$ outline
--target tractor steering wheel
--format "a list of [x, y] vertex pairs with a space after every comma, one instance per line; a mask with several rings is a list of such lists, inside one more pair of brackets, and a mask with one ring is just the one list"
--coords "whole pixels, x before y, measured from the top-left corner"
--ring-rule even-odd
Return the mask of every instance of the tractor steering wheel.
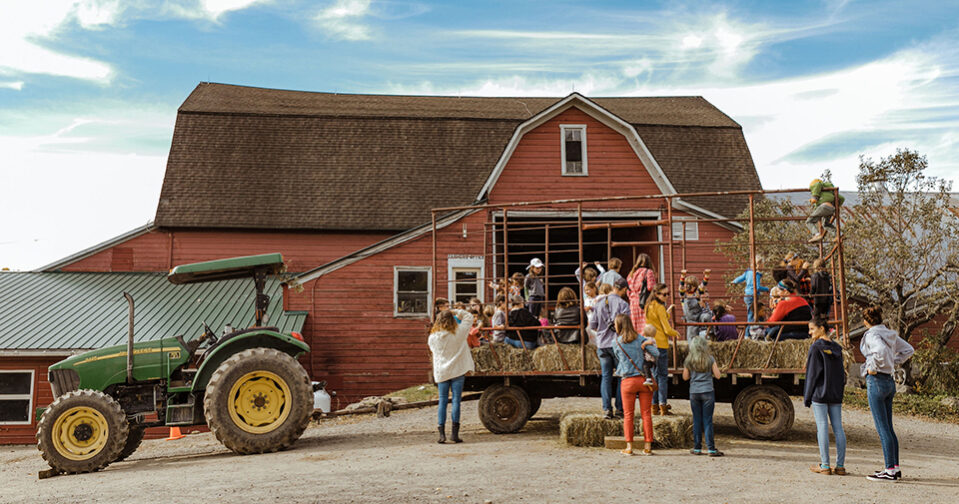
[[213, 330], [207, 325], [205, 321], [201, 322], [204, 329], [204, 333], [201, 337], [204, 339], [209, 339], [211, 344], [215, 344], [218, 340], [218, 338], [215, 334]]

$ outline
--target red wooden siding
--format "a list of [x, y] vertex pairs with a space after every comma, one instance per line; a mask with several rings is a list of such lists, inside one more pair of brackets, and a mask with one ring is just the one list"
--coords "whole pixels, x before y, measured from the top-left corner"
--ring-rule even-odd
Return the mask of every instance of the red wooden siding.
[[[630, 146], [625, 137], [576, 108], [570, 108], [524, 135], [503, 170], [489, 196], [490, 203], [517, 202], [535, 200], [580, 198], [610, 196], [660, 194], [661, 192]], [[587, 176], [562, 176], [561, 129], [562, 124], [586, 124]], [[660, 203], [634, 201], [584, 205], [585, 207], [632, 208], [658, 208]]]
[[0, 357], [0, 370], [34, 370], [33, 401], [31, 412], [31, 423], [27, 425], [0, 425], [0, 444], [29, 444], [36, 443], [36, 431], [35, 410], [39, 407], [45, 407], [53, 400], [52, 393], [48, 380], [47, 369], [50, 365], [62, 359], [64, 357]]
[[177, 231], [155, 230], [61, 268], [66, 271], [167, 271], [174, 265], [237, 256], [276, 252], [282, 252], [290, 272], [306, 271], [387, 238], [391, 233], [373, 232], [359, 233], [337, 232], [298, 233], [215, 230], [201, 231], [189, 230]]

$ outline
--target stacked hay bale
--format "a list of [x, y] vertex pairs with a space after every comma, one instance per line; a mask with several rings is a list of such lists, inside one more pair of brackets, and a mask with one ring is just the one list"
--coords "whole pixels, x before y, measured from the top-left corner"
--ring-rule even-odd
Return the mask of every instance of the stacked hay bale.
[[[718, 342], [709, 342], [709, 350], [721, 368], [748, 369], [760, 369], [765, 367], [771, 369], [801, 369], [805, 367], [808, 351], [813, 342], [811, 338], [799, 340], [784, 340], [777, 343], [744, 339], [736, 352], [738, 340]], [[681, 367], [688, 353], [688, 341], [679, 341], [674, 345], [670, 346], [670, 366], [673, 366], [673, 354], [676, 354], [678, 366]], [[735, 361], [731, 362], [734, 351], [736, 355]]]
[[[579, 344], [554, 344], [542, 346], [536, 349], [532, 356], [534, 368], [539, 371], [565, 371], [568, 369], [564, 366], [563, 357], [570, 370], [583, 370], [582, 350]], [[596, 347], [588, 343], [585, 347], [586, 358], [585, 363], [585, 370], [592, 371], [597, 371], [601, 369]], [[559, 352], [562, 352], [562, 359]]]
[[493, 343], [471, 349], [474, 364], [477, 372], [514, 372], [531, 371], [535, 369], [533, 364], [532, 353], [522, 349], [518, 349], [506, 344]]
[[[605, 436], [623, 436], [623, 421], [619, 419], [606, 419], [601, 414], [593, 413], [570, 412], [562, 415], [560, 421], [560, 439], [565, 443], [572, 446], [604, 446]], [[692, 420], [690, 415], [653, 416], [653, 430], [654, 446], [661, 448], [682, 448], [691, 446], [692, 436]], [[634, 435], [637, 441], [642, 442], [642, 423], [637, 410]]]

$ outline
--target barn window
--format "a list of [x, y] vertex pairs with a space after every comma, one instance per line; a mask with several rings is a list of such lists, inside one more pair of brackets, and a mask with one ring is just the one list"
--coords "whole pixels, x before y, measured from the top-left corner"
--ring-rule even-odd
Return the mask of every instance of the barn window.
[[479, 268], [453, 268], [453, 292], [451, 296], [451, 301], [469, 303], [470, 299], [477, 297], [481, 297], [482, 293], [481, 284], [481, 273]]
[[563, 164], [561, 173], [565, 176], [587, 176], [586, 125], [561, 125], [561, 147]]
[[428, 316], [430, 311], [431, 285], [431, 272], [429, 267], [394, 267], [394, 317], [415, 317]]
[[0, 370], [0, 424], [31, 424], [31, 415], [33, 399], [33, 370], [14, 371]]
[[[684, 238], [688, 241], [699, 240], [698, 222], [690, 221], [692, 222], [685, 222], [685, 231], [686, 237]], [[677, 222], [674, 221], [672, 225], [672, 237], [674, 241], [683, 241], [683, 221]]]

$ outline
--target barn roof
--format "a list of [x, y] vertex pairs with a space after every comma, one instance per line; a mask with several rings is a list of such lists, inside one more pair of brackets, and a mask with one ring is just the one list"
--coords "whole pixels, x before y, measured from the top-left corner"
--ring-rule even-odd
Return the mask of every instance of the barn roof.
[[[430, 220], [430, 208], [471, 204], [476, 197], [518, 125], [556, 103], [562, 98], [503, 98], [355, 95], [276, 90], [201, 82], [179, 110], [155, 222], [160, 227], [236, 228], [302, 230], [407, 230]], [[760, 183], [740, 126], [701, 97], [658, 97], [654, 98], [597, 98], [592, 101], [633, 126], [678, 192], [760, 189]], [[738, 213], [746, 199], [689, 201], [724, 216]]]
[[[238, 328], [253, 326], [254, 320], [254, 291], [252, 279], [232, 280], [186, 285], [175, 285], [168, 282], [164, 273], [126, 273], [2, 272], [0, 276], [0, 328], [0, 353], [16, 351], [93, 349], [125, 343], [127, 337], [128, 311], [122, 292], [127, 291], [135, 298], [135, 341], [147, 341], [184, 334], [188, 341], [199, 335], [199, 324], [204, 321], [218, 332], [226, 323]], [[272, 298], [269, 310], [269, 325], [276, 326], [283, 332], [301, 331], [307, 312], [284, 312], [282, 308], [282, 288], [278, 279], [269, 279], [264, 292]]]

